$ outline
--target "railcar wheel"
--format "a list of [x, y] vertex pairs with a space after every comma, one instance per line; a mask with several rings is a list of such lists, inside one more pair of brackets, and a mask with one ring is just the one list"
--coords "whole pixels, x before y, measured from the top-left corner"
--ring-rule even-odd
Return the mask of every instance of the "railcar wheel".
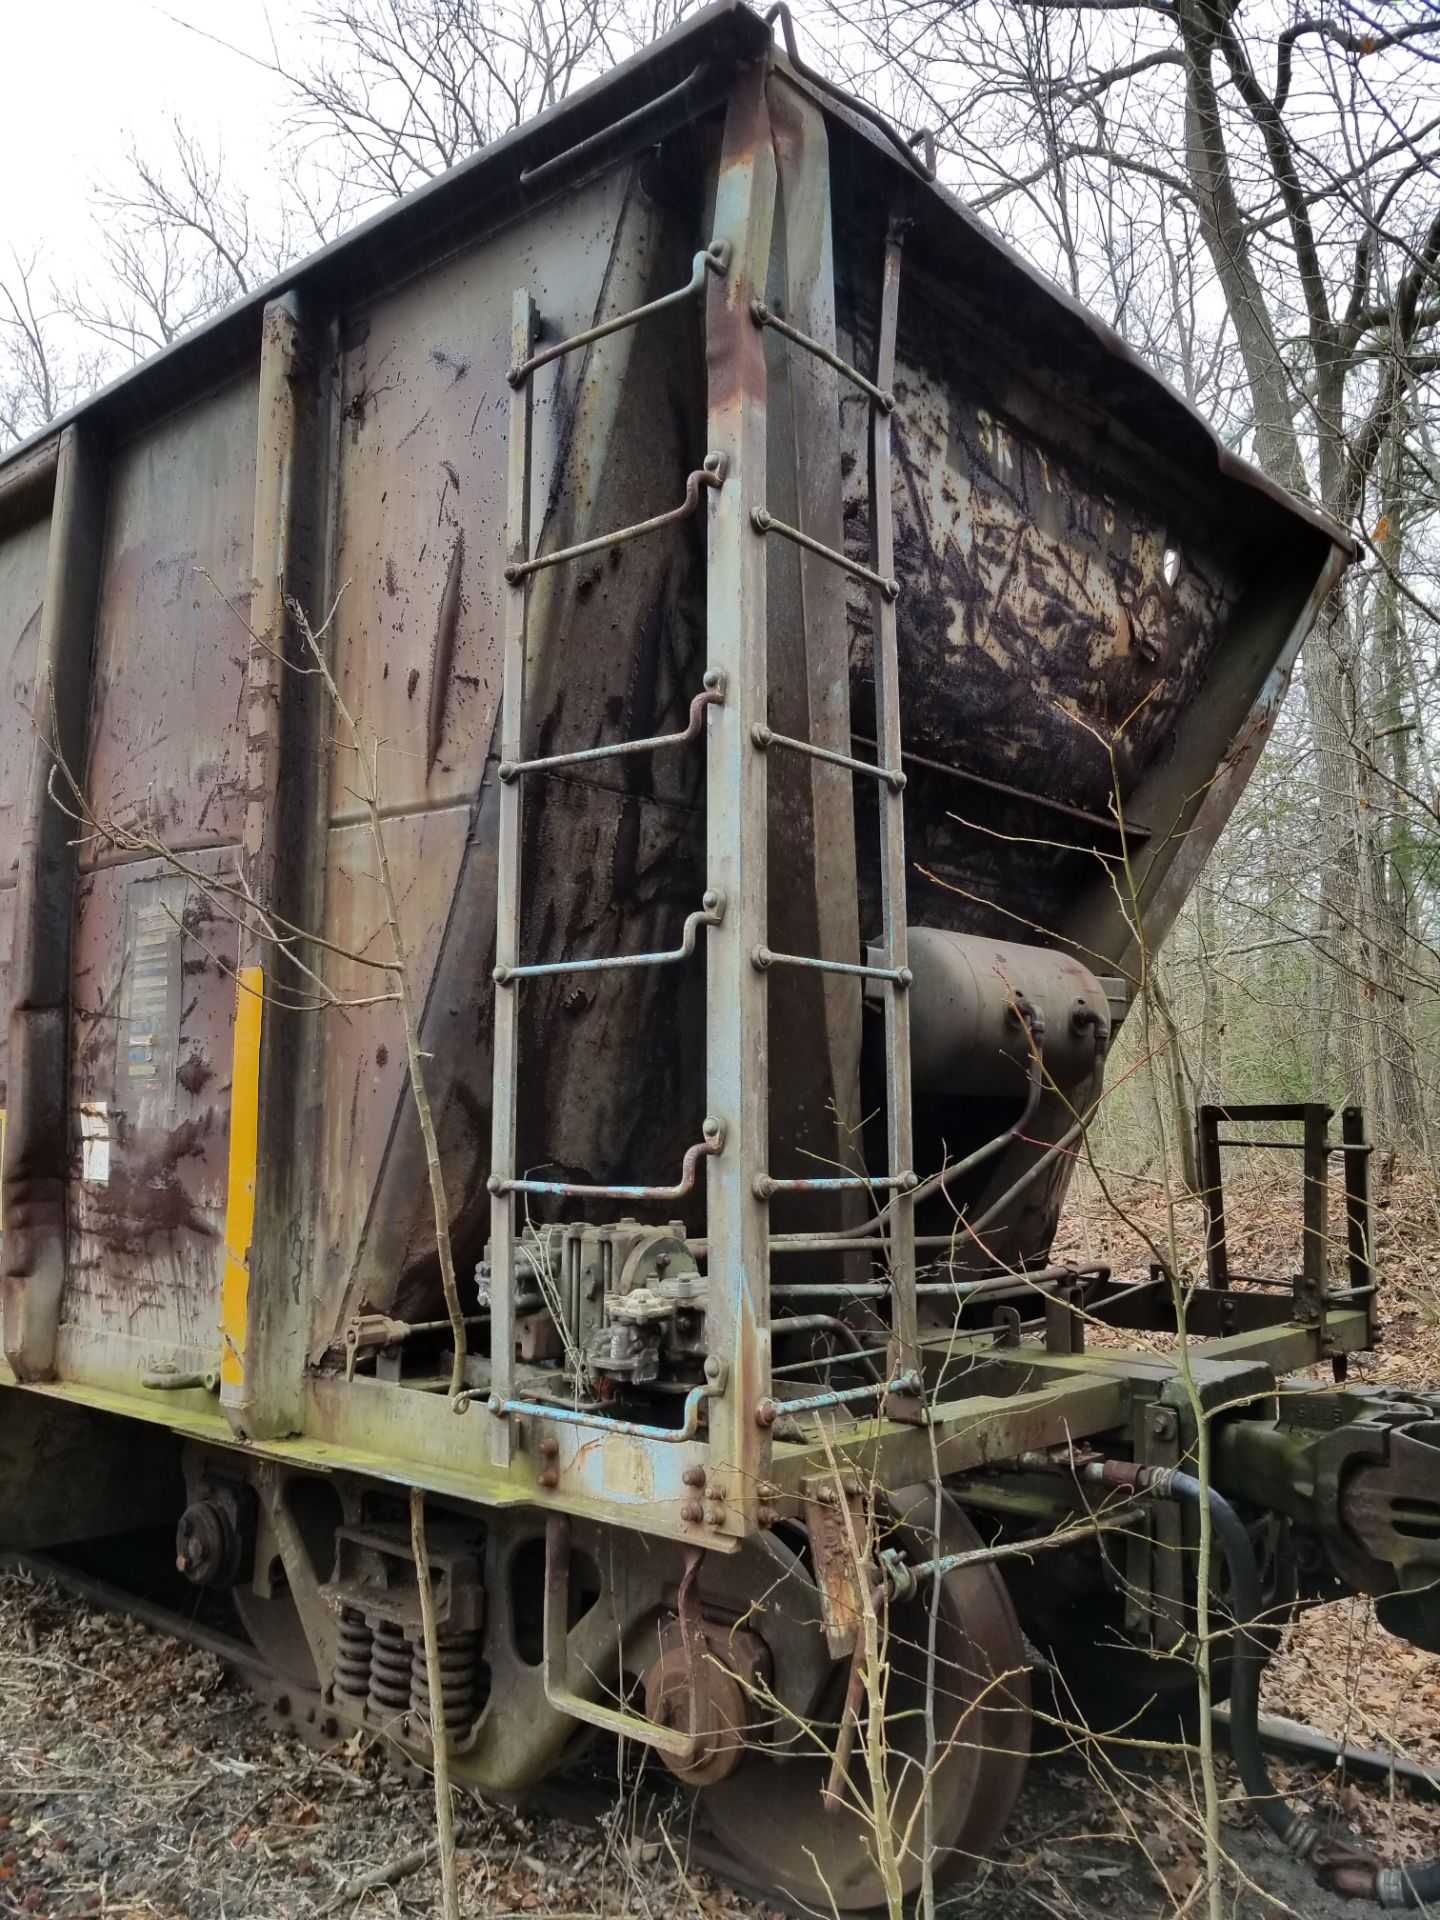
[[[995, 1566], [981, 1564], [950, 1574], [941, 1582], [936, 1620], [933, 1746], [928, 1743], [926, 1705], [931, 1598], [926, 1588], [881, 1610], [890, 1673], [884, 1696], [883, 1770], [898, 1877], [907, 1898], [921, 1886], [926, 1828], [921, 1804], [928, 1744], [931, 1761], [929, 1835], [936, 1883], [953, 1879], [983, 1859], [997, 1843], [1018, 1795], [1029, 1752], [1030, 1704], [1023, 1638], [1005, 1586]], [[768, 1749], [752, 1747], [732, 1776], [699, 1792], [701, 1813], [742, 1874], [815, 1910], [860, 1911], [885, 1904], [886, 1894], [871, 1818], [864, 1705], [851, 1752], [844, 1803], [831, 1812], [824, 1797], [849, 1679], [849, 1663], [836, 1665], [806, 1725], [789, 1729]], [[949, 1554], [983, 1545], [964, 1513], [947, 1501], [939, 1552]], [[905, 1524], [890, 1539], [916, 1561], [936, 1551], [928, 1530]], [[933, 1491], [914, 1487], [894, 1496], [896, 1511], [928, 1519]], [[784, 1582], [769, 1599], [770, 1606], [785, 1606]], [[812, 1588], [803, 1602], [813, 1618], [817, 1603]]]
[[307, 1689], [318, 1690], [320, 1679], [313, 1654], [303, 1627], [298, 1606], [288, 1589], [283, 1588], [272, 1597], [262, 1599], [244, 1587], [234, 1589], [231, 1597], [245, 1634], [277, 1678], [288, 1680]]

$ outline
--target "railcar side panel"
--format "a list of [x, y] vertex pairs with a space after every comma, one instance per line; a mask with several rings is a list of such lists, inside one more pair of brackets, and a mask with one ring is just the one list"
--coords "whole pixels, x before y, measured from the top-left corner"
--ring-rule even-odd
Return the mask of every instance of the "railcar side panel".
[[214, 1358], [223, 1247], [237, 930], [223, 891], [236, 880], [244, 801], [244, 704], [258, 406], [256, 380], [247, 376], [140, 437], [114, 457], [96, 623], [88, 757], [76, 810], [80, 815], [70, 1038], [72, 1151], [68, 1272], [61, 1331], [62, 1371], [76, 1378], [106, 1378]]
[[33, 725], [34, 685], [48, 558], [49, 514], [0, 538], [0, 723], [0, 1114], [7, 1108], [9, 1072], [8, 1028], [11, 997], [11, 957], [20, 837], [22, 833], [34, 734]]

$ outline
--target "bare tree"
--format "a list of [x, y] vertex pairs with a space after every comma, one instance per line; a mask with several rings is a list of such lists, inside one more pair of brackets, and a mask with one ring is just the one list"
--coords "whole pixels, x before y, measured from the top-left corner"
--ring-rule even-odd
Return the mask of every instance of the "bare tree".
[[12, 251], [9, 271], [0, 272], [0, 445], [23, 440], [63, 412], [95, 384], [99, 373], [95, 356], [75, 351], [73, 331], [67, 327], [62, 306], [42, 274], [40, 258], [36, 253], [23, 259]]
[[[934, 125], [961, 191], [1083, 299], [1102, 308], [1276, 479], [1364, 539], [1384, 517], [1380, 495], [1408, 416], [1427, 410], [1440, 366], [1440, 17], [1431, 6], [1397, 4], [1373, 11], [1353, 0], [1311, 15], [1279, 0], [1239, 7], [1238, 0], [880, 0], [856, 8], [829, 0], [856, 66], [872, 86], [887, 84], [901, 114]], [[1395, 629], [1376, 627], [1377, 594], [1354, 586], [1334, 598], [1309, 646], [1303, 678], [1313, 857], [1305, 929], [1315, 950], [1309, 1020], [1315, 1077], [1363, 1096], [1387, 1131], [1412, 1126], [1418, 1099], [1400, 962], [1407, 936], [1387, 839], [1373, 808], [1372, 735], [1394, 740], [1397, 663], [1374, 665], [1375, 648], [1395, 654]], [[1368, 702], [1388, 687], [1389, 726], [1374, 727]]]
[[307, 19], [319, 45], [313, 58], [297, 62], [276, 48], [273, 65], [294, 90], [296, 127], [336, 178], [372, 201], [393, 197], [454, 165], [669, 28], [686, 8], [684, 0], [435, 0], [318, 0]]

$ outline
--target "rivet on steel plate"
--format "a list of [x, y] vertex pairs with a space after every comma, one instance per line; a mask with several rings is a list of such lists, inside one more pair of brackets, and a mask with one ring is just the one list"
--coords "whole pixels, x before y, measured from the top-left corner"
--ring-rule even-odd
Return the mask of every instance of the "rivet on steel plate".
[[771, 729], [767, 725], [757, 722], [751, 727], [751, 736], [753, 744], [759, 749], [763, 750], [768, 747], [773, 737]]
[[767, 1174], [757, 1174], [753, 1180], [752, 1189], [756, 1198], [762, 1200], [768, 1200], [776, 1190], [776, 1184], [773, 1178]]
[[693, 1466], [683, 1470], [682, 1481], [686, 1486], [694, 1488], [703, 1487], [705, 1480], [705, 1473], [703, 1467]]
[[541, 1440], [539, 1450], [541, 1455], [549, 1459], [553, 1459], [558, 1456], [560, 1449], [560, 1442], [553, 1436], [547, 1436]]
[[707, 453], [702, 464], [703, 471], [713, 476], [713, 483], [717, 488], [723, 485], [728, 473], [729, 459], [725, 451], [712, 451]]
[[752, 953], [752, 963], [759, 970], [763, 971], [769, 968], [773, 959], [773, 953], [767, 946], [761, 945], [755, 948]]
[[688, 1524], [699, 1524], [703, 1518], [703, 1510], [700, 1505], [692, 1502], [684, 1504], [680, 1509], [682, 1521]]
[[558, 1473], [553, 1467], [546, 1469], [537, 1476], [536, 1485], [543, 1490], [554, 1490], [558, 1485]]

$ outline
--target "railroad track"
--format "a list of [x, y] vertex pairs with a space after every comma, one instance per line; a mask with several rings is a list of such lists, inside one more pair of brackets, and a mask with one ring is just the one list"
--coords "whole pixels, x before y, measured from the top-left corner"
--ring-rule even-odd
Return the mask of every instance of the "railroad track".
[[[123, 1617], [210, 1654], [244, 1677], [269, 1715], [309, 1744], [325, 1747], [343, 1735], [343, 1726], [319, 1692], [280, 1672], [248, 1641], [125, 1586], [42, 1553], [0, 1553], [0, 1567], [49, 1583], [92, 1606]], [[1286, 1757], [1333, 1769], [1340, 1763], [1351, 1777], [1399, 1784], [1411, 1792], [1440, 1801], [1440, 1772], [1373, 1748], [1335, 1744], [1317, 1729], [1281, 1717], [1263, 1716], [1259, 1727], [1266, 1746]], [[488, 1793], [485, 1799], [525, 1815], [542, 1814], [580, 1828], [603, 1829], [628, 1789], [618, 1775], [600, 1765], [589, 1774], [559, 1774], [520, 1794]], [[759, 1882], [703, 1828], [687, 1818], [684, 1835], [685, 1865], [701, 1868], [749, 1900], [808, 1917], [810, 1910]], [[673, 1847], [673, 1829], [666, 1828], [661, 1797], [653, 1795], [636, 1806], [640, 1837]], [[398, 1771], [420, 1781], [423, 1771], [396, 1747], [392, 1760]], [[1221, 1706], [1216, 1715], [1217, 1733], [1228, 1733], [1228, 1710]], [[667, 1788], [668, 1808], [674, 1807], [674, 1792]]]
[[[297, 1685], [293, 1677], [279, 1673], [249, 1642], [123, 1586], [42, 1553], [2, 1552], [0, 1570], [17, 1572], [50, 1584], [93, 1607], [120, 1616], [210, 1654], [244, 1677], [271, 1718], [293, 1730], [305, 1743], [325, 1747], [343, 1734], [342, 1725], [317, 1690]], [[617, 1775], [588, 1777], [560, 1774], [522, 1793], [488, 1792], [484, 1799], [523, 1814], [541, 1813], [580, 1828], [602, 1828], [627, 1790]], [[814, 1920], [810, 1909], [757, 1882], [711, 1836], [688, 1822], [684, 1842], [685, 1866], [701, 1868], [743, 1896], [768, 1907]], [[666, 1844], [657, 1800], [640, 1807], [640, 1837]], [[391, 1761], [400, 1773], [417, 1781], [428, 1776], [397, 1747]]]

